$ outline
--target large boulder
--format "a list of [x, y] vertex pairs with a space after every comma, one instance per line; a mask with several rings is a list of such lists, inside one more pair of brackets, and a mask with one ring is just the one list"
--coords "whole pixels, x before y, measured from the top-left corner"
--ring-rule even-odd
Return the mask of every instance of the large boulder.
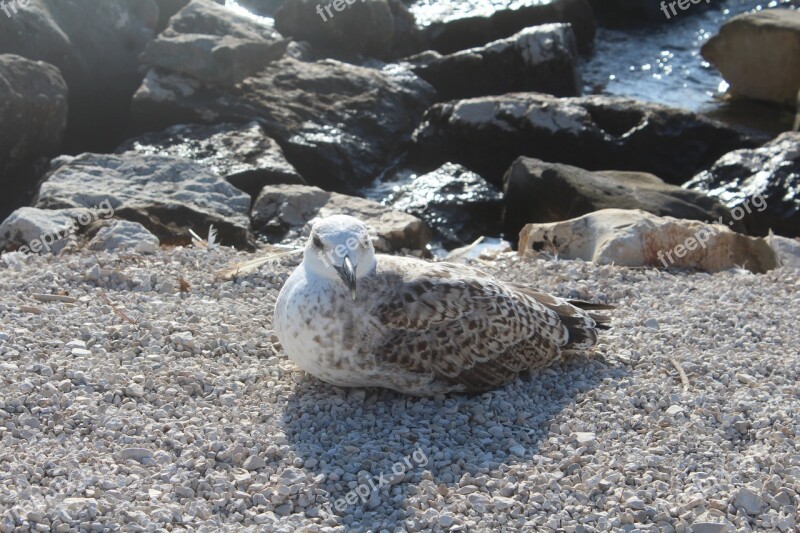
[[67, 119], [67, 87], [58, 69], [47, 63], [29, 60], [16, 55], [4, 54], [0, 56], [0, 184], [4, 192], [0, 204], [0, 220], [4, 219], [15, 208], [28, 202], [35, 192], [38, 175], [35, 167], [60, 149]]
[[333, 49], [364, 54], [384, 58], [395, 57], [402, 52], [419, 48], [417, 33], [413, 17], [401, 0], [342, 0], [331, 2], [320, 2], [316, 0], [287, 0], [274, 14], [276, 28], [283, 34], [299, 40], [305, 40], [321, 50]]
[[165, 31], [147, 45], [139, 60], [150, 66], [185, 74], [208, 83], [234, 84], [257, 72], [269, 63], [281, 57], [285, 51], [288, 41], [275, 31], [253, 19], [240, 15], [210, 0], [193, 0], [172, 17]]
[[280, 144], [289, 160], [308, 182], [330, 190], [352, 192], [372, 181], [402, 149], [426, 108], [434, 101], [435, 91], [426, 83], [407, 71], [395, 68], [380, 70], [356, 66], [332, 60], [305, 62], [289, 57], [268, 64], [261, 72], [232, 86], [206, 84], [187, 75], [152, 68], [134, 98], [133, 109], [139, 131], [153, 131], [178, 123], [259, 122], [267, 134]]
[[369, 225], [377, 236], [374, 242], [377, 250], [387, 252], [406, 250], [424, 251], [430, 239], [430, 233], [424, 222], [413, 216], [362, 198], [327, 192], [315, 187], [294, 185], [265, 186], [252, 208], [252, 218], [253, 226], [256, 231], [265, 235], [273, 242], [289, 242], [305, 238], [309, 234], [311, 222], [316, 219], [337, 214], [345, 214], [359, 218]]
[[441, 0], [434, 2], [427, 0], [413, 0], [409, 7], [422, 31], [424, 41], [430, 49], [443, 53], [452, 53], [508, 37], [525, 28], [553, 22], [571, 23], [575, 33], [579, 49], [586, 52], [591, 48], [596, 30], [593, 12], [588, 0], [543, 0], [539, 1], [525, 0], [512, 1], [506, 0]]
[[[658, 177], [647, 173], [619, 171], [592, 172], [576, 167], [522, 157], [512, 164], [504, 178], [505, 209], [504, 226], [506, 235], [517, 235], [525, 224], [554, 222], [575, 218], [591, 212], [609, 208], [630, 209], [639, 209], [661, 216], [707, 221], [721, 219], [732, 220], [729, 210], [716, 200], [701, 193], [665, 183]], [[734, 229], [743, 230], [744, 226], [738, 221]]]
[[208, 169], [189, 160], [167, 156], [145, 155], [127, 153], [122, 155], [85, 154], [75, 157], [63, 157], [53, 162], [55, 166], [41, 186], [35, 206], [42, 209], [87, 208], [105, 203], [110, 205], [116, 217], [140, 223], [159, 238], [163, 244], [187, 244], [191, 242], [190, 229], [204, 236], [211, 224], [216, 228], [222, 244], [250, 249], [254, 248], [254, 237], [251, 230], [248, 216], [251, 198]]
[[158, 18], [158, 8], [154, 0], [104, 0], [100, 2], [88, 2], [84, 0], [37, 0], [15, 4], [19, 11], [12, 17], [0, 16], [0, 53], [13, 53], [35, 60], [45, 61], [59, 68], [69, 88], [69, 113], [68, 132], [65, 139], [69, 147], [111, 149], [118, 141], [127, 124], [130, 100], [143, 76], [139, 69], [138, 57], [146, 44], [153, 38]]
[[363, 191], [368, 198], [380, 198], [381, 203], [403, 212], [411, 214], [425, 221], [439, 245], [449, 249], [472, 242], [481, 236], [499, 234], [503, 207], [501, 191], [485, 181], [482, 177], [460, 165], [448, 163], [431, 172], [421, 173], [406, 169], [391, 173], [377, 185]]
[[539, 93], [514, 93], [501, 96], [484, 97], [437, 104], [426, 112], [423, 123], [414, 133], [416, 157], [422, 162], [433, 165], [450, 161], [463, 164], [497, 185], [501, 185], [503, 173], [517, 157], [524, 155], [594, 170], [612, 169], [650, 172], [670, 183], [680, 184], [732, 149], [756, 146], [757, 142], [731, 127], [685, 110], [619, 97], [591, 96], [572, 98], [559, 98]]
[[673, 267], [697, 269], [712, 272], [741, 267], [756, 273], [762, 273], [778, 267], [778, 258], [765, 238], [747, 236], [734, 232], [722, 225], [658, 216], [639, 210], [606, 209], [565, 221], [545, 224], [530, 224], [524, 227], [520, 235], [519, 254], [528, 257], [536, 257], [543, 253], [565, 259], [580, 259], [596, 263], [635, 267], [642, 266], [664, 268]]
[[793, 105], [800, 86], [800, 11], [788, 9], [769, 9], [740, 15], [732, 18], [721, 27], [720, 32], [704, 44], [701, 50], [702, 55], [719, 70], [729, 85], [732, 93], [745, 97]]
[[758, 235], [766, 235], [770, 229], [775, 233], [787, 236], [800, 236], [800, 132], [786, 132], [767, 144], [755, 149], [746, 149], [734, 151], [723, 156], [709, 169], [700, 173], [685, 184], [686, 188], [698, 191], [716, 198], [742, 219], [749, 232]]
[[187, 158], [201, 165], [247, 193], [255, 199], [264, 185], [288, 183], [293, 184], [305, 184], [305, 180], [287, 160], [277, 142], [266, 135], [257, 123], [244, 124], [222, 124], [210, 126], [194, 124], [173, 126], [163, 131], [148, 133], [127, 141], [117, 148], [117, 153], [133, 152], [141, 154], [166, 155]]
[[510, 37], [479, 47], [444, 56], [431, 52], [409, 60], [413, 65], [416, 60], [419, 64], [411, 67], [419, 76], [433, 85], [442, 100], [501, 94], [518, 91], [535, 91], [561, 96], [575, 96], [581, 93], [581, 82], [577, 67], [578, 55], [573, 32], [569, 24], [547, 24], [525, 29]]

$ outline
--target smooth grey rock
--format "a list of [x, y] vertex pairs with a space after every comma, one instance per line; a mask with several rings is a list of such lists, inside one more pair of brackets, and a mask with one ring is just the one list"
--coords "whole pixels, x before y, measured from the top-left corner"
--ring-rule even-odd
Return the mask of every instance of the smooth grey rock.
[[210, 224], [217, 228], [221, 244], [252, 248], [255, 242], [248, 219], [250, 197], [204, 167], [188, 160], [167, 156], [129, 154], [83, 154], [74, 158], [66, 158], [48, 175], [39, 192], [36, 207], [47, 209], [90, 207], [103, 202], [109, 203], [117, 217], [141, 223], [164, 244], [187, 244], [191, 242], [190, 229], [205, 236]]
[[748, 515], [756, 515], [760, 512], [761, 506], [761, 500], [760, 496], [748, 488], [742, 487], [737, 492], [734, 498], [734, 506], [738, 509], [745, 511]]
[[585, 52], [591, 48], [596, 29], [592, 8], [587, 0], [546, 0], [534, 2], [527, 0], [441, 0], [434, 2], [427, 0], [416, 0], [411, 2], [409, 8], [421, 29], [427, 48], [443, 53], [451, 53], [482, 45], [495, 40], [508, 37], [525, 28], [555, 22], [571, 23], [576, 35], [579, 48]]
[[119, 455], [121, 460], [134, 460], [138, 462], [144, 462], [153, 457], [153, 452], [149, 449], [137, 447], [129, 447], [120, 451]]
[[779, 236], [771, 236], [768, 239], [772, 247], [776, 252], [782, 265], [792, 268], [800, 268], [800, 240], [796, 239]]
[[[327, 51], [332, 49], [365, 54], [370, 56], [384, 58], [395, 57], [404, 51], [420, 48], [418, 33], [413, 17], [404, 3], [400, 0], [352, 0], [330, 3], [313, 0], [287, 0], [274, 13], [276, 27], [280, 32], [297, 40], [308, 41], [320, 51]], [[344, 6], [342, 11], [335, 10], [337, 5]]]
[[593, 170], [613, 169], [650, 172], [670, 183], [680, 184], [732, 149], [757, 146], [757, 141], [726, 125], [684, 110], [625, 98], [601, 96], [562, 98], [536, 93], [516, 93], [506, 95], [477, 98], [437, 104], [427, 111], [421, 125], [414, 133], [416, 158], [428, 164], [440, 164], [447, 161], [461, 163], [499, 186], [503, 174], [516, 158], [523, 155]]
[[[573, 31], [568, 24], [546, 24], [525, 29], [505, 39], [492, 42], [482, 47], [468, 49], [449, 55], [436, 57], [436, 53], [428, 53], [416, 58], [407, 58], [414, 72], [433, 85], [442, 100], [502, 94], [519, 91], [541, 92], [561, 96], [575, 96], [581, 93], [581, 80], [577, 68], [578, 55]], [[413, 66], [418, 60], [421, 64]]]
[[278, 184], [306, 184], [305, 180], [287, 160], [277, 142], [266, 135], [256, 122], [245, 125], [235, 124], [223, 124], [208, 126], [195, 124], [177, 125], [160, 132], [147, 133], [125, 142], [117, 149], [117, 153], [132, 152], [143, 154], [168, 155], [189, 159], [205, 167], [255, 198], [263, 186]]
[[124, 250], [139, 253], [155, 253], [159, 246], [159, 239], [139, 223], [123, 220], [115, 220], [105, 223], [87, 244], [88, 249], [100, 251], [120, 251]]
[[351, 65], [332, 60], [305, 62], [286, 57], [270, 64], [257, 74], [232, 87], [206, 86], [197, 80], [181, 74], [151, 69], [133, 100], [133, 114], [140, 131], [153, 131], [177, 123], [259, 122], [267, 134], [281, 144], [288, 159], [309, 183], [342, 192], [352, 191], [371, 182], [402, 149], [426, 108], [433, 102], [435, 92], [428, 84], [407, 71], [395, 66], [379, 70]]
[[281, 57], [289, 42], [278, 33], [253, 19], [239, 14], [211, 0], [193, 0], [172, 17], [167, 28], [146, 46], [140, 58], [141, 62], [147, 65], [185, 74], [206, 82], [232, 85], [257, 72], [269, 63]]
[[347, 214], [358, 218], [371, 227], [376, 237], [373, 241], [378, 251], [397, 251], [403, 249], [424, 250], [430, 239], [430, 232], [424, 222], [413, 216], [362, 198], [348, 196], [333, 192], [327, 192], [315, 187], [295, 185], [264, 186], [252, 209], [253, 226], [256, 231], [264, 233], [272, 240], [276, 242], [299, 239], [308, 235], [311, 220], [336, 214]]
[[600, 264], [611, 264], [636, 267], [646, 266], [664, 268], [673, 267], [697, 269], [708, 272], [713, 272], [742, 267], [754, 273], [762, 273], [778, 267], [776, 254], [765, 239], [736, 233], [721, 225], [711, 225], [695, 221], [656, 216], [640, 210], [604, 209], [567, 221], [544, 224], [527, 224], [520, 233], [519, 252], [521, 256], [536, 257], [543, 252], [564, 259], [580, 259]]
[[[81, 208], [59, 209], [52, 210], [29, 207], [22, 207], [15, 211], [0, 224], [0, 250], [17, 249], [21, 247], [29, 248], [22, 253], [34, 253], [47, 252], [58, 253], [66, 246], [68, 237], [76, 232], [79, 224], [78, 219], [94, 221], [98, 216], [98, 212]], [[41, 244], [33, 245], [37, 241]]]
[[383, 204], [422, 219], [433, 232], [434, 238], [447, 248], [471, 243], [481, 236], [499, 234], [503, 207], [503, 196], [501, 191], [485, 181], [482, 177], [460, 165], [448, 163], [435, 170], [425, 173], [417, 173], [410, 170], [402, 170], [391, 174], [377, 185], [363, 191], [368, 198], [379, 199]]
[[28, 202], [33, 197], [38, 181], [37, 167], [43, 167], [46, 157], [54, 155], [60, 149], [67, 120], [67, 86], [57, 68], [45, 62], [29, 60], [17, 55], [1, 54], [0, 59], [0, 137], [0, 184], [4, 191], [0, 204], [0, 219], [4, 219], [13, 209]]
[[84, 0], [31, 0], [24, 7], [17, 1], [18, 10], [13, 17], [0, 16], [0, 53], [11, 53], [52, 64], [60, 70], [68, 87], [69, 118], [65, 140], [68, 145], [83, 146], [88, 143], [111, 148], [127, 124], [130, 99], [142, 80], [138, 56], [154, 35], [158, 19], [158, 8], [154, 0], [104, 0], [100, 2], [88, 2]]
[[695, 191], [688, 191], [678, 186], [667, 184], [652, 174], [636, 172], [612, 171], [591, 172], [577, 167], [555, 163], [548, 163], [534, 158], [520, 157], [511, 166], [504, 176], [505, 209], [504, 228], [507, 235], [516, 235], [527, 222], [554, 222], [573, 218], [606, 208], [641, 209], [659, 216], [671, 216], [676, 218], [709, 221], [721, 218], [727, 223], [733, 221], [732, 230], [744, 231], [743, 223], [733, 220], [728, 209], [717, 200]]
[[734, 215], [739, 215], [750, 233], [764, 236], [770, 230], [784, 236], [800, 236], [800, 139], [800, 132], [787, 132], [758, 148], [737, 150], [724, 155], [707, 170], [698, 174], [683, 186], [718, 199], [729, 208]]
[[720, 29], [719, 33], [707, 41], [701, 48], [702, 56], [715, 66], [730, 85], [730, 92], [739, 96], [793, 105], [800, 89], [800, 12], [793, 9], [766, 9], [736, 16], [727, 21]]

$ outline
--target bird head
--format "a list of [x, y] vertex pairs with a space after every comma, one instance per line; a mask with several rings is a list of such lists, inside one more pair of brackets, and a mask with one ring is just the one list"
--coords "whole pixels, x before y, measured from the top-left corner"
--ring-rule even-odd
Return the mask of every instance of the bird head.
[[313, 273], [328, 279], [339, 280], [349, 289], [352, 299], [356, 300], [357, 281], [373, 272], [376, 266], [375, 252], [367, 226], [356, 218], [345, 215], [335, 215], [318, 220], [313, 224], [304, 253], [304, 266]]

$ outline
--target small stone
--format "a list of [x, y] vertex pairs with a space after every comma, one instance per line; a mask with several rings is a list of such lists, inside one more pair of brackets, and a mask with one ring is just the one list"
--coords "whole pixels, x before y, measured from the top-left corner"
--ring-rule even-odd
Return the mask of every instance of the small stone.
[[119, 455], [122, 460], [135, 460], [139, 462], [143, 462], [147, 460], [152, 459], [153, 455], [152, 451], [145, 448], [137, 447], [130, 447], [122, 450]]
[[145, 394], [144, 388], [138, 384], [132, 384], [127, 386], [125, 391], [127, 396], [137, 398], [142, 398]]
[[74, 356], [81, 357], [86, 357], [92, 355], [91, 351], [85, 349], [79, 348], [73, 348], [70, 353]]
[[748, 515], [755, 515], [759, 513], [761, 508], [761, 500], [759, 496], [748, 488], [740, 488], [734, 500], [734, 506], [738, 509], [744, 510]]
[[666, 410], [666, 414], [670, 416], [675, 416], [684, 412], [684, 408], [678, 405], [672, 405]]
[[522, 446], [518, 444], [517, 444], [510, 447], [509, 450], [511, 453], [518, 457], [524, 457], [525, 455], [526, 449]]
[[245, 461], [242, 467], [249, 471], [258, 470], [266, 467], [267, 465], [266, 461], [262, 458], [258, 456], [249, 456]]
[[576, 432], [574, 435], [576, 442], [581, 446], [590, 446], [596, 443], [596, 437], [595, 433], [589, 432]]
[[647, 328], [656, 330], [660, 329], [659, 323], [657, 319], [653, 318], [646, 320], [645, 324]]
[[442, 514], [439, 518], [439, 525], [445, 528], [447, 528], [451, 527], [454, 523], [454, 517], [450, 514]]
[[748, 385], [756, 385], [757, 381], [754, 377], [748, 374], [744, 373], [737, 373], [736, 376], [737, 379], [740, 383]]
[[692, 533], [727, 533], [729, 530], [728, 526], [724, 523], [706, 522], [696, 522], [691, 525]]
[[642, 500], [634, 496], [626, 500], [626, 504], [627, 508], [634, 510], [644, 510], [645, 506]]

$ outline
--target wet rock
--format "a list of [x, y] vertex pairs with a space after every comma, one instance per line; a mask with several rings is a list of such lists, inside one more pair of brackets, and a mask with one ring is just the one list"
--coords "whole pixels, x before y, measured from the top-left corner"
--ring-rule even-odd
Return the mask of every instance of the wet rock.
[[185, 75], [152, 68], [134, 98], [133, 109], [140, 131], [153, 131], [177, 123], [259, 122], [267, 134], [281, 144], [288, 159], [308, 182], [330, 190], [352, 191], [371, 182], [399, 152], [425, 110], [434, 99], [434, 91], [428, 84], [407, 71], [394, 67], [378, 70], [327, 60], [309, 63], [288, 57], [270, 64], [259, 73], [234, 86], [210, 86]]
[[482, 47], [474, 48], [449, 55], [436, 57], [435, 53], [428, 53], [418, 58], [408, 58], [412, 64], [418, 59], [423, 64], [413, 67], [414, 72], [433, 85], [442, 100], [501, 94], [517, 91], [535, 91], [561, 96], [574, 96], [580, 94], [580, 76], [576, 68], [577, 54], [574, 35], [570, 26], [566, 24], [548, 24], [525, 29], [510, 37], [490, 43]]
[[793, 105], [800, 87], [800, 12], [790, 9], [770, 9], [740, 15], [732, 18], [722, 26], [719, 33], [707, 41], [701, 49], [702, 55], [719, 70], [730, 86], [730, 92], [745, 97]]
[[130, 99], [144, 76], [139, 70], [138, 56], [154, 35], [158, 17], [158, 8], [154, 0], [111, 0], [89, 3], [78, 0], [41, 0], [15, 4], [18, 9], [13, 17], [0, 16], [0, 53], [13, 53], [35, 60], [45, 61], [59, 68], [68, 87], [69, 111], [68, 129], [65, 139], [69, 146], [113, 148], [127, 124]]
[[[636, 23], [640, 24], [644, 21], [657, 23], [670, 21], [678, 17], [695, 15], [706, 9], [713, 7], [710, 3], [698, 0], [688, 3], [670, 6], [670, 2], [663, 3], [650, 0], [589, 0], [597, 16], [605, 23], [611, 27]], [[687, 5], [687, 9], [681, 9], [680, 5]]]
[[800, 197], [797, 192], [800, 188], [800, 132], [787, 132], [759, 148], [738, 150], [724, 155], [708, 170], [700, 173], [685, 184], [686, 188], [704, 193], [717, 199], [729, 208], [734, 215], [741, 217], [749, 232], [758, 235], [766, 235], [770, 229], [775, 233], [787, 236], [800, 236]]
[[29, 170], [39, 161], [56, 153], [61, 145], [67, 119], [67, 87], [58, 69], [52, 65], [41, 61], [32, 61], [13, 54], [2, 54], [0, 58], [0, 155], [0, 184], [4, 191], [3, 198], [0, 202], [0, 219], [4, 219], [11, 210], [31, 199], [37, 186], [36, 173]]
[[106, 202], [111, 205], [116, 217], [141, 223], [164, 244], [187, 244], [191, 242], [190, 229], [204, 235], [210, 225], [216, 227], [222, 244], [253, 248], [254, 240], [248, 219], [249, 197], [206, 168], [188, 160], [167, 156], [128, 154], [119, 155], [83, 154], [73, 158], [61, 158], [42, 184], [35, 207], [47, 209], [90, 207]]
[[132, 152], [142, 154], [165, 155], [187, 158], [205, 167], [255, 198], [263, 186], [282, 183], [305, 184], [305, 180], [287, 160], [277, 142], [266, 135], [256, 122], [245, 125], [223, 124], [209, 126], [193, 124], [174, 126], [160, 132], [148, 133], [127, 141], [117, 149], [117, 153]]
[[255, 20], [239, 14], [210, 0], [193, 0], [170, 19], [168, 28], [145, 47], [140, 59], [146, 65], [184, 74], [209, 83], [234, 84], [259, 71], [266, 65], [282, 56], [288, 43], [280, 34]]
[[712, 272], [742, 267], [756, 273], [762, 273], [777, 267], [776, 254], [765, 239], [736, 233], [721, 225], [658, 216], [639, 210], [606, 209], [566, 221], [546, 224], [530, 224], [524, 227], [520, 235], [519, 253], [524, 256], [535, 257], [544, 252], [565, 259], [581, 259], [595, 263], [628, 266], [670, 267], [689, 268]]
[[325, 217], [337, 214], [347, 214], [358, 218], [370, 226], [377, 238], [372, 240], [379, 251], [397, 251], [402, 249], [423, 250], [430, 239], [430, 233], [424, 222], [413, 216], [365, 199], [332, 192], [327, 192], [315, 187], [295, 185], [265, 186], [252, 208], [253, 227], [256, 231], [263, 233], [274, 242], [284, 242], [301, 239], [307, 236], [310, 229], [310, 222], [317, 217]]
[[98, 229], [87, 245], [88, 250], [105, 251], [119, 251], [124, 250], [139, 253], [156, 253], [160, 244], [158, 238], [148, 231], [145, 227], [138, 223], [125, 220], [113, 220], [105, 223]]
[[[512, 164], [504, 178], [505, 205], [504, 228], [507, 235], [517, 235], [524, 225], [531, 222], [544, 223], [571, 219], [591, 212], [609, 208], [630, 209], [639, 209], [661, 216], [708, 221], [722, 218], [726, 223], [733, 220], [728, 209], [716, 200], [696, 191], [689, 191], [678, 186], [665, 183], [655, 175], [637, 172], [613, 171], [592, 172], [576, 167], [522, 157]], [[742, 231], [745, 227], [739, 222], [734, 221], [733, 230]]]
[[626, 98], [597, 96], [561, 98], [535, 93], [516, 93], [506, 95], [470, 99], [437, 104], [426, 112], [423, 123], [414, 133], [416, 157], [429, 164], [438, 164], [448, 161], [460, 163], [479, 173], [491, 182], [499, 185], [506, 169], [521, 155], [577, 166], [591, 170], [614, 169], [650, 172], [670, 183], [684, 183], [686, 178], [709, 166], [719, 156], [733, 149], [756, 146], [755, 140], [726, 125], [684, 110]]
[[553, 22], [571, 23], [576, 36], [578, 46], [583, 51], [589, 51], [595, 35], [595, 23], [592, 8], [587, 0], [545, 0], [541, 2], [532, 2], [524, 0], [445, 0], [434, 2], [426, 0], [416, 0], [408, 7], [421, 27], [424, 41], [430, 49], [443, 53], [452, 53], [508, 37], [525, 28]]
[[429, 173], [419, 174], [407, 169], [397, 172], [378, 185], [364, 191], [368, 198], [381, 198], [382, 203], [397, 210], [411, 214], [425, 221], [428, 227], [432, 229], [434, 237], [443, 247], [450, 248], [472, 242], [482, 235], [499, 235], [502, 212], [502, 193], [477, 174], [459, 165], [449, 163]]
[[403, 51], [419, 48], [419, 44], [414, 44], [418, 39], [413, 16], [401, 0], [343, 0], [339, 2], [320, 2], [316, 0], [287, 0], [274, 14], [276, 28], [285, 35], [308, 42], [322, 50], [330, 48], [384, 58], [395, 57]]

